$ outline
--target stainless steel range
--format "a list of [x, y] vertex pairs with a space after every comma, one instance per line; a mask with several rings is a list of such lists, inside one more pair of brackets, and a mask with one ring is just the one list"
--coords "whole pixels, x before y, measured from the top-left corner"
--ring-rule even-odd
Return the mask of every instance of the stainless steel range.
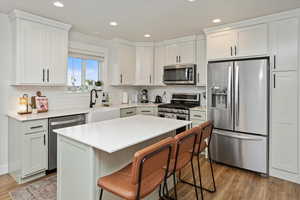
[[176, 93], [172, 95], [171, 103], [167, 104], [163, 104], [158, 106], [158, 113], [160, 117], [176, 119], [181, 120], [190, 120], [190, 113], [189, 108], [200, 106], [200, 94], [192, 93]]

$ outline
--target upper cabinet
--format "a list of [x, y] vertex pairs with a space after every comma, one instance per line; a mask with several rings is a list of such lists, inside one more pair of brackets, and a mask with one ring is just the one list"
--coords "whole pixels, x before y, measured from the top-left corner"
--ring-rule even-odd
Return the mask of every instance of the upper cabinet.
[[274, 71], [278, 71], [297, 70], [298, 62], [298, 41], [299, 43], [298, 37], [299, 33], [298, 28], [298, 23], [299, 23], [297, 18], [287, 19], [278, 21], [271, 23], [270, 28], [270, 37], [271, 55], [273, 60], [272, 64], [272, 68]]
[[148, 46], [144, 45], [146, 46], [137, 46], [136, 49], [136, 71], [135, 84], [137, 85], [141, 85], [145, 86], [146, 85], [152, 85], [154, 82], [154, 49], [153, 45]]
[[135, 77], [136, 55], [136, 50], [134, 45], [126, 41], [119, 40], [115, 40], [113, 46], [112, 58], [111, 79], [111, 84], [114, 85], [131, 85], [135, 84]]
[[251, 26], [249, 27], [232, 30], [213, 33], [207, 34], [207, 56], [209, 60], [225, 59], [237, 57], [244, 57], [264, 55], [268, 54], [268, 30], [266, 24], [261, 24], [259, 25]]
[[12, 84], [21, 85], [66, 85], [67, 81], [67, 67], [68, 45], [68, 33], [71, 26], [69, 25], [26, 13], [15, 9], [10, 16], [12, 20], [14, 49], [14, 67], [12, 80]]
[[206, 51], [206, 41], [203, 37], [203, 39], [198, 39], [197, 42], [197, 68], [196, 85], [199, 86], [206, 86], [207, 82], [206, 84], [207, 78], [206, 80], [207, 74], [207, 68]]
[[165, 54], [166, 56], [166, 49], [164, 45], [158, 45], [155, 47], [154, 64], [154, 85], [161, 86], [159, 85], [164, 85], [163, 80], [163, 72], [166, 61]]
[[196, 60], [196, 44], [195, 40], [191, 40], [193, 41], [180, 41], [173, 44], [167, 44], [165, 48], [166, 48], [166, 65], [184, 64], [197, 63], [195, 62]]

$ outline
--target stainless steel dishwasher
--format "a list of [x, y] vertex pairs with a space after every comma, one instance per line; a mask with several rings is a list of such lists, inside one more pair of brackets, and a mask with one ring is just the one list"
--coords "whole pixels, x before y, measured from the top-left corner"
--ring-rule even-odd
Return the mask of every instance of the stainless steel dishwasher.
[[54, 171], [57, 167], [57, 135], [53, 130], [57, 129], [70, 127], [84, 124], [86, 123], [86, 119], [85, 114], [81, 114], [77, 115], [73, 115], [60, 117], [53, 118], [49, 118], [49, 122], [48, 143], [48, 172]]

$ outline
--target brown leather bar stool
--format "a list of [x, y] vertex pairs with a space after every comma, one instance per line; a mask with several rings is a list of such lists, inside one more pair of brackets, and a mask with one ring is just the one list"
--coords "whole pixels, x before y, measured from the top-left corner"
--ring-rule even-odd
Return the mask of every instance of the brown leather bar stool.
[[[173, 155], [173, 159], [171, 161], [170, 168], [170, 172], [169, 176], [173, 176], [174, 190], [176, 200], [177, 199], [176, 178], [176, 172], [180, 171], [181, 170], [190, 163], [191, 165], [192, 172], [194, 184], [195, 186], [196, 184], [195, 172], [194, 167], [193, 160], [193, 156], [194, 155], [189, 152], [194, 152], [197, 139], [197, 137], [199, 134], [199, 127], [195, 127], [195, 128], [190, 129], [179, 134], [174, 137], [175, 141], [175, 151]], [[198, 196], [197, 189], [198, 188], [194, 187], [196, 195], [197, 200], [198, 200]], [[164, 189], [165, 191], [165, 186]]]
[[[199, 134], [195, 148], [195, 153], [193, 155], [197, 157], [198, 171], [200, 185], [196, 185], [192, 183], [185, 181], [184, 180], [180, 178], [180, 181], [187, 184], [195, 186], [201, 189], [201, 194], [203, 198], [203, 190], [207, 191], [211, 193], [212, 193], [216, 192], [216, 188], [214, 176], [212, 163], [210, 151], [210, 146], [213, 130], [214, 124], [213, 126], [213, 121], [207, 121], [198, 126], [200, 131], [199, 130]], [[211, 190], [203, 187], [202, 183], [201, 172], [200, 161], [200, 157], [201, 153], [205, 151], [206, 147], [208, 150], [208, 159], [209, 161], [212, 178], [213, 185], [213, 189]]]
[[110, 175], [102, 177], [98, 179], [98, 186], [101, 188], [100, 193], [100, 200], [102, 199], [104, 189], [122, 198], [129, 200], [138, 200], [145, 197], [155, 190], [162, 183], [166, 181], [167, 175], [167, 171], [163, 168], [165, 167], [169, 168], [170, 161], [174, 145], [174, 139], [170, 137], [155, 144], [149, 146], [135, 153], [132, 163], [120, 170]]

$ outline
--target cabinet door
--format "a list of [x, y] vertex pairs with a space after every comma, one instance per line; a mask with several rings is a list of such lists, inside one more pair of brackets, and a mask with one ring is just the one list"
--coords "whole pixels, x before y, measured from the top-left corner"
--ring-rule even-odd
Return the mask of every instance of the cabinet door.
[[156, 49], [155, 50], [154, 63], [155, 61], [154, 70], [154, 84], [157, 85], [164, 85], [163, 82], [163, 72], [165, 64], [165, 47], [163, 46], [158, 46], [154, 48]]
[[197, 86], [204, 86], [206, 85], [207, 69], [206, 50], [206, 41], [203, 39], [197, 41], [197, 82]]
[[135, 48], [135, 47], [131, 45], [123, 44], [121, 46], [120, 44], [119, 58], [118, 62], [119, 62], [121, 74], [122, 75], [121, 79], [121, 84], [129, 85], [135, 83], [135, 76], [136, 60], [135, 55], [136, 57]]
[[46, 169], [47, 167], [47, 149], [46, 132], [40, 132], [36, 133], [32, 133], [26, 134], [24, 135], [23, 150], [23, 177], [26, 176], [37, 173]]
[[46, 67], [45, 52], [45, 48], [44, 44], [45, 40], [45, 26], [41, 24], [28, 21], [22, 21], [20, 28], [20, 33], [16, 33], [20, 35], [20, 44], [15, 48], [19, 49], [17, 55], [20, 53], [20, 57], [16, 59], [17, 72], [18, 74], [17, 82], [23, 84], [40, 84], [45, 82], [45, 73]]
[[153, 71], [154, 51], [153, 47], [149, 46], [151, 47], [136, 47], [136, 84], [139, 85], [152, 85], [154, 80], [153, 79]]
[[49, 58], [46, 77], [47, 77], [47, 82], [52, 84], [59, 85], [66, 85], [67, 81], [67, 68], [68, 46], [68, 35], [67, 31], [55, 28], [48, 28], [48, 42], [49, 55], [48, 53]]
[[234, 31], [223, 31], [225, 32], [216, 33], [208, 35], [207, 40], [207, 47], [208, 59], [210, 60], [219, 59], [228, 58], [232, 57], [234, 52], [233, 51], [236, 41], [236, 35]]
[[179, 60], [178, 59], [179, 54], [178, 49], [178, 45], [176, 44], [171, 44], [166, 46], [166, 65], [171, 65], [178, 64]]
[[237, 44], [234, 50], [234, 54], [237, 56], [250, 56], [263, 55], [268, 53], [268, 40], [267, 27], [266, 23], [261, 25], [253, 26], [236, 30], [237, 40]]
[[196, 63], [195, 60], [195, 54], [196, 50], [195, 46], [195, 41], [188, 41], [190, 42], [185, 42], [181, 43], [178, 45], [179, 51], [179, 63], [182, 64], [188, 64], [192, 63], [192, 64]]
[[298, 129], [297, 125], [298, 119], [297, 112], [298, 114], [298, 97], [297, 76], [297, 72], [274, 72], [273, 75], [272, 91], [271, 130], [271, 153], [272, 167], [274, 168], [293, 173], [298, 173], [298, 161], [299, 157], [298, 152]]
[[281, 71], [288, 70], [296, 70], [298, 65], [298, 39], [299, 35], [298, 28], [298, 19], [292, 18], [293, 19], [288, 19], [275, 22], [271, 24], [270, 32], [271, 44], [271, 49], [273, 56], [273, 65], [272, 63], [273, 70]]

